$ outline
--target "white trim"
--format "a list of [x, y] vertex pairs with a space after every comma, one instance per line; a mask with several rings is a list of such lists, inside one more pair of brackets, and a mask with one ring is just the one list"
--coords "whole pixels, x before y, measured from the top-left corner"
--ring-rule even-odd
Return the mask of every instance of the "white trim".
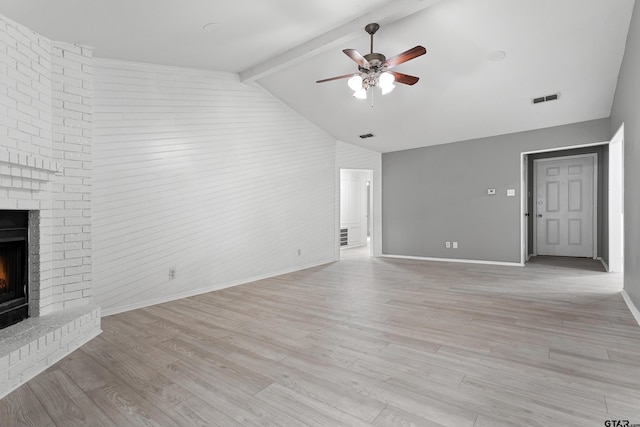
[[397, 255], [383, 254], [380, 256], [384, 258], [401, 259], [416, 260], [425, 261], [448, 262], [458, 263], [481, 264], [489, 265], [508, 266], [512, 266], [523, 267], [525, 263], [511, 262], [505, 262], [491, 261], [481, 260], [459, 259], [444, 258], [430, 257], [422, 257], [403, 255]]
[[628, 307], [635, 319], [638, 324], [639, 326], [640, 324], [640, 310], [636, 307], [626, 291], [624, 288], [621, 292], [622, 296]]
[[568, 146], [551, 148], [529, 151], [522, 152], [521, 154], [535, 154], [551, 152], [569, 150], [583, 148], [603, 145], [607, 145], [610, 141], [604, 141], [602, 142], [591, 143], [576, 145]]
[[597, 153], [593, 153], [594, 158], [594, 162], [593, 166], [594, 170], [593, 183], [593, 228], [592, 232], [593, 234], [593, 258], [594, 260], [598, 258], [598, 208], [599, 204], [598, 193], [598, 181], [599, 177], [598, 174], [600, 159]]
[[529, 173], [528, 168], [528, 154], [521, 154], [520, 170], [521, 176], [521, 188], [520, 195], [521, 193], [520, 208], [521, 230], [521, 263], [525, 263], [529, 260], [528, 251], [528, 222], [529, 216], [525, 216], [525, 214], [528, 210], [528, 186], [528, 177]]
[[305, 266], [282, 270], [278, 272], [274, 272], [235, 281], [229, 282], [225, 284], [201, 288], [178, 294], [173, 294], [169, 296], [161, 297], [129, 305], [103, 309], [101, 309], [102, 318], [104, 317], [151, 306], [163, 303], [190, 297], [206, 293], [241, 285], [282, 275], [339, 261], [339, 259], [333, 259], [322, 262], [310, 264]]
[[606, 272], [610, 272], [610, 269], [606, 261], [601, 257], [597, 257], [597, 261], [598, 259], [602, 264], [606, 271]]
[[339, 248], [340, 250], [347, 249], [351, 249], [359, 247], [363, 247], [368, 245], [371, 243], [367, 242], [365, 243], [361, 243], [350, 245], [340, 246]]
[[[537, 211], [537, 164], [543, 162], [556, 161], [575, 158], [593, 158], [593, 182], [592, 227], [592, 259], [598, 259], [598, 243], [597, 239], [598, 231], [598, 218], [597, 214], [598, 208], [598, 176], [599, 158], [598, 153], [587, 153], [582, 154], [536, 159], [533, 160], [533, 197], [532, 202], [533, 206], [532, 210]], [[538, 216], [534, 216], [533, 225], [533, 255], [538, 256], [537, 245], [537, 221], [534, 219]], [[535, 212], [530, 214], [536, 215]], [[603, 144], [595, 144], [598, 145], [605, 145]]]
[[611, 271], [621, 273], [624, 271], [624, 122], [612, 138], [609, 144], [608, 189], [608, 228], [609, 263], [611, 264]]

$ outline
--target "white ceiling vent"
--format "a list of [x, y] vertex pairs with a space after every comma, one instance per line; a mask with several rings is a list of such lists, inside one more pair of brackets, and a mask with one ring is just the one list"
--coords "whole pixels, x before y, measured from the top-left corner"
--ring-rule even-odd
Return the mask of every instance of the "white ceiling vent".
[[560, 97], [560, 93], [554, 93], [556, 94], [552, 94], [544, 96], [533, 98], [532, 99], [532, 104], [537, 104], [552, 101], [558, 100]]

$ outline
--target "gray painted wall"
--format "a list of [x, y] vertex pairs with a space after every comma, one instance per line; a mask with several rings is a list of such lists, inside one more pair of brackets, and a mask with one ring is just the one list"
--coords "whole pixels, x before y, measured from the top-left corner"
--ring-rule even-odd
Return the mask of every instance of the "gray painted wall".
[[612, 109], [610, 133], [612, 137], [621, 124], [625, 123], [624, 161], [625, 165], [624, 174], [625, 186], [624, 190], [625, 230], [624, 242], [625, 246], [624, 273], [624, 287], [636, 307], [640, 307], [640, 156], [640, 11], [637, 3], [631, 19], [624, 58], [620, 72]]
[[[464, 259], [519, 263], [521, 250], [520, 201], [521, 172], [520, 154], [524, 152], [608, 141], [610, 137], [610, 123], [608, 118], [543, 129], [383, 154], [382, 159], [383, 193], [383, 254], [395, 255]], [[445, 241], [459, 241], [459, 249], [445, 249]], [[516, 189], [516, 197], [506, 197], [507, 188]], [[496, 196], [487, 196], [487, 188], [496, 188]]]
[[[533, 162], [537, 159], [570, 156], [584, 154], [595, 153], [598, 155], [597, 190], [597, 238], [598, 245], [597, 250], [598, 257], [602, 257], [608, 264], [608, 166], [608, 145], [599, 145], [596, 146], [532, 154], [528, 156], [528, 182], [529, 186], [528, 203], [527, 212], [534, 212], [533, 208], [534, 168]], [[528, 216], [528, 254], [533, 253], [533, 225], [534, 215]]]

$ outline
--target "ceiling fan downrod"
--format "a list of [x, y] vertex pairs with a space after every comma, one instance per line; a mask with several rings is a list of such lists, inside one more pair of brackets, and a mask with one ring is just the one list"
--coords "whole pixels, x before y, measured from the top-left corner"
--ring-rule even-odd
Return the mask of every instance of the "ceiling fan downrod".
[[365, 30], [369, 35], [370, 33], [370, 53], [373, 54], [373, 43], [374, 35], [378, 30], [380, 26], [376, 23], [370, 23], [365, 26]]

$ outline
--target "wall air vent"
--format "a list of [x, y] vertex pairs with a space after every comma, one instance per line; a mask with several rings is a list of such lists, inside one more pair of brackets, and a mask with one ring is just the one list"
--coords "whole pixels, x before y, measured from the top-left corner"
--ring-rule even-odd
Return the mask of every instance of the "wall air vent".
[[560, 93], [554, 93], [556, 94], [552, 94], [544, 96], [533, 98], [532, 99], [532, 104], [537, 104], [551, 101], [558, 100], [560, 96]]
[[348, 244], [348, 228], [341, 228], [340, 231], [340, 246], [347, 246]]
[[374, 136], [372, 133], [369, 133], [360, 135], [358, 136], [362, 139], [370, 138]]

